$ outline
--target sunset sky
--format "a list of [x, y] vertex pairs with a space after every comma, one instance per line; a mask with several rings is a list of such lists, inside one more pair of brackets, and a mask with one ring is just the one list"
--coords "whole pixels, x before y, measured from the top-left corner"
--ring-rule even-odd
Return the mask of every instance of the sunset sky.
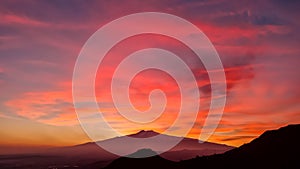
[[[290, 124], [300, 123], [300, 75], [299, 59], [300, 51], [300, 44], [299, 1], [283, 1], [277, 0], [255, 1], [226, 1], [222, 0], [208, 1], [185, 0], [163, 1], [158, 0], [142, 1], [135, 0], [126, 2], [120, 1], [59, 1], [53, 0], [38, 1], [30, 0], [26, 1], [4, 0], [0, 2], [0, 154], [1, 147], [22, 146], [59, 146], [72, 145], [91, 141], [80, 127], [73, 105], [72, 96], [72, 76], [75, 63], [81, 49], [90, 36], [102, 26], [122, 16], [139, 12], [160, 12], [169, 13], [183, 18], [194, 24], [205, 33], [215, 47], [220, 57], [224, 67], [227, 83], [227, 100], [222, 119], [214, 134], [210, 137], [209, 141], [231, 145], [239, 146], [250, 141], [269, 129], [273, 129]], [[135, 36], [122, 41], [109, 52], [104, 60], [105, 66], [98, 69], [95, 89], [100, 109], [105, 117], [114, 128], [125, 134], [129, 134], [144, 129], [162, 132], [176, 119], [180, 102], [180, 93], [174, 79], [165, 73], [155, 70], [143, 71], [132, 80], [130, 91], [130, 99], [138, 110], [145, 110], [149, 107], [148, 96], [153, 89], [159, 88], [166, 92], [168, 101], [166, 110], [158, 120], [146, 125], [138, 125], [125, 120], [118, 114], [113, 104], [110, 94], [110, 82], [113, 71], [121, 60], [134, 51], [152, 47], [159, 47], [173, 52], [181, 57], [191, 69], [197, 81], [201, 99], [199, 114], [195, 124], [187, 137], [198, 138], [207, 112], [211, 91], [209, 79], [201, 61], [197, 59], [189, 49], [180, 42], [165, 36], [147, 34]], [[99, 140], [114, 137], [111, 133], [100, 133]], [[125, 31], [136, 25], [129, 25], [119, 30]], [[169, 134], [178, 135], [180, 128]], [[186, 115], [186, 122], [192, 120]]]

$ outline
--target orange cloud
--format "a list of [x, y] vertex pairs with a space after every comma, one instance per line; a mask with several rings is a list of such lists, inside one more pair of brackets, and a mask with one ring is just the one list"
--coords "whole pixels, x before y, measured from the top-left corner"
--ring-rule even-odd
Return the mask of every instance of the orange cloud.
[[16, 114], [23, 117], [45, 123], [55, 125], [73, 125], [78, 123], [75, 111], [74, 110], [71, 98], [71, 95], [65, 92], [29, 92], [22, 95], [20, 99], [11, 100], [5, 103], [12, 109], [13, 109]]

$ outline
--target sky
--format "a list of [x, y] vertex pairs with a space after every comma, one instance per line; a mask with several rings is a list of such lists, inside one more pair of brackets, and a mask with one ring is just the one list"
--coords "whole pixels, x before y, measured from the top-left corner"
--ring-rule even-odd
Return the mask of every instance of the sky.
[[[227, 100], [222, 118], [214, 134], [210, 137], [209, 141], [235, 146], [239, 146], [252, 140], [267, 130], [276, 128], [290, 124], [300, 123], [300, 92], [298, 88], [300, 83], [299, 74], [299, 60], [300, 24], [298, 20], [300, 13], [298, 9], [299, 1], [284, 1], [276, 0], [254, 1], [226, 1], [222, 0], [208, 1], [179, 0], [169, 1], [150, 0], [146, 1], [83, 1], [37, 1], [31, 0], [27, 1], [3, 0], [0, 5], [0, 148], [20, 146], [61, 146], [72, 145], [91, 141], [81, 128], [72, 102], [72, 76], [75, 63], [81, 49], [90, 36], [101, 27], [113, 20], [126, 15], [141, 12], [163, 12], [179, 16], [191, 22], [204, 32], [215, 47], [223, 64], [226, 76], [227, 90]], [[148, 96], [151, 91], [158, 88], [164, 91], [168, 100], [162, 116], [155, 121], [145, 125], [136, 124], [123, 119], [114, 106], [110, 91], [110, 86], [112, 74], [116, 67], [126, 56], [135, 51], [147, 48], [159, 47], [173, 52], [186, 62], [191, 69], [196, 79], [200, 94], [200, 100], [201, 104], [196, 122], [187, 136], [193, 138], [198, 138], [206, 115], [211, 97], [211, 89], [207, 73], [201, 61], [196, 58], [187, 46], [174, 39], [160, 35], [148, 34], [135, 36], [124, 40], [112, 48], [103, 61], [104, 66], [98, 69], [95, 85], [95, 89], [98, 103], [101, 108], [99, 110], [114, 128], [124, 134], [129, 134], [144, 129], [162, 132], [176, 120], [180, 103], [180, 95], [177, 84], [171, 76], [163, 72], [155, 70], [148, 70], [140, 73], [131, 81], [130, 98], [136, 109], [143, 111], [149, 108]], [[116, 136], [108, 132], [99, 134], [99, 140]], [[176, 135], [185, 127], [184, 123], [169, 134]], [[137, 25], [129, 25], [119, 29], [125, 31]], [[192, 119], [187, 114], [183, 122], [189, 123]]]

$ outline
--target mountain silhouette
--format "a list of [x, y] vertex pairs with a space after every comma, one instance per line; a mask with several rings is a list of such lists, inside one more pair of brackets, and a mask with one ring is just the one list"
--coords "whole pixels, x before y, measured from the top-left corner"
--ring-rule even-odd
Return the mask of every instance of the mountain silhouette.
[[264, 169], [268, 168], [277, 169], [287, 169], [300, 168], [299, 158], [300, 146], [299, 147], [300, 139], [298, 135], [300, 132], [300, 125], [290, 125], [277, 130], [267, 131], [262, 134], [262, 135], [251, 142], [240, 147], [221, 154], [209, 156], [199, 157], [192, 159], [179, 162], [173, 162], [162, 158], [158, 156], [140, 159], [122, 157], [114, 161], [104, 169], [129, 168], [133, 169], [138, 168], [154, 168], [177, 169], [187, 169], [206, 168], [210, 169], [225, 168], [235, 169], [239, 168], [248, 169]]
[[[97, 145], [97, 143], [101, 144], [112, 145], [116, 149], [123, 150], [124, 152], [130, 152], [131, 148], [136, 146], [126, 142], [126, 137], [124, 136], [109, 139], [105, 140], [96, 142], [91, 142], [74, 146], [60, 148], [53, 151], [52, 154], [56, 155], [72, 157], [89, 162], [100, 160], [108, 162], [118, 158], [118, 156], [112, 154], [103, 149]], [[210, 155], [215, 154], [220, 154], [225, 152], [234, 148], [226, 145], [207, 142], [200, 143], [197, 139], [183, 138], [175, 147], [160, 155], [164, 158], [173, 161], [177, 161], [189, 159], [198, 156]], [[156, 136], [160, 134], [160, 133], [150, 130], [142, 130], [133, 134], [127, 135], [128, 137], [139, 138], [148, 138]], [[161, 138], [165, 141], [156, 143], [154, 144], [168, 144], [168, 140], [169, 141], [180, 138], [173, 136], [161, 134]], [[146, 149], [151, 148], [147, 146], [154, 143], [143, 141], [143, 145], [141, 149]], [[126, 154], [130, 154], [140, 150], [139, 148]], [[158, 150], [154, 150], [152, 151], [159, 152]], [[123, 144], [117, 144], [121, 142]]]
[[[214, 169], [225, 168], [236, 169], [240, 168], [247, 169], [270, 169], [296, 169], [300, 168], [299, 158], [300, 146], [299, 147], [300, 139], [298, 135], [300, 131], [300, 124], [296, 125], [290, 125], [277, 130], [267, 131], [253, 141], [238, 148], [232, 149], [222, 154], [210, 155], [195, 158], [195, 154], [204, 151], [208, 148], [210, 152], [215, 147], [219, 148], [228, 146], [211, 143], [199, 143], [198, 140], [184, 138], [179, 144], [169, 151], [162, 154], [157, 153], [155, 150], [144, 148], [136, 151], [124, 157], [119, 157], [110, 153], [99, 147], [94, 143], [87, 143], [75, 146], [58, 148], [41, 154], [32, 154], [4, 155], [0, 156], [0, 169], [28, 169], [55, 168], [78, 169], [99, 169], [105, 167], [105, 169], [124, 168], [132, 168], [130, 169], [141, 168], [147, 169], [153, 168], [176, 169], [190, 169], [203, 168]], [[155, 136], [158, 133], [154, 131], [142, 131], [128, 136], [142, 138]], [[193, 158], [186, 160], [179, 159], [187, 154], [192, 154]], [[176, 157], [178, 162], [165, 159], [165, 156]], [[117, 139], [122, 141], [123, 137], [117, 137], [104, 141], [109, 141]], [[116, 148], [130, 146], [125, 143], [121, 145], [116, 145]], [[165, 135], [166, 138], [171, 139], [175, 136]], [[142, 156], [152, 156], [147, 158], [136, 158]]]
[[161, 133], [156, 132], [152, 130], [142, 130], [138, 132], [137, 133], [128, 135], [129, 137], [140, 138], [146, 138], [156, 136], [160, 134]]
[[[122, 150], [127, 153], [124, 155], [136, 155], [137, 152], [147, 156], [156, 156], [150, 160], [157, 159], [156, 154], [160, 154], [158, 159], [165, 162], [169, 160], [174, 161], [179, 161], [194, 158], [197, 156], [204, 156], [215, 154], [220, 154], [235, 148], [230, 146], [207, 142], [199, 143], [198, 139], [185, 138], [161, 134], [152, 130], [142, 130], [126, 136], [117, 137], [97, 142], [89, 142], [73, 146], [45, 148], [36, 153], [28, 152], [30, 153], [10, 154], [11, 155], [6, 154], [0, 155], [0, 169], [25, 169], [29, 168], [33, 169], [48, 168], [65, 168], [69, 165], [69, 169], [78, 169], [82, 167], [85, 169], [97, 169], [105, 167], [113, 161], [121, 157], [113, 154], [98, 146], [97, 143], [103, 144], [111, 144], [114, 148]], [[143, 144], [142, 148], [132, 151], [128, 151], [128, 148], [135, 146], [126, 142], [126, 138], [150, 138], [158, 135], [161, 135], [162, 141], [155, 143], [163, 146], [168, 144], [168, 141], [179, 139], [183, 139], [177, 145], [168, 151], [161, 154], [152, 152], [161, 152], [146, 145], [150, 144], [154, 144], [148, 141], [141, 141]], [[149, 147], [153, 149], [147, 153], [143, 153], [146, 151], [139, 151], [140, 149], [149, 150]], [[115, 144], [116, 141], [122, 144]], [[141, 159], [138, 161], [143, 161], [146, 159]], [[17, 163], [18, 167], [15, 166]]]

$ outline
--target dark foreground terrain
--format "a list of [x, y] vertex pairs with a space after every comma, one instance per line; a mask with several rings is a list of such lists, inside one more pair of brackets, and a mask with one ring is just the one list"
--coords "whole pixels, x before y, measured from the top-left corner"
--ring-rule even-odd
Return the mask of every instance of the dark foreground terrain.
[[[249, 143], [220, 155], [205, 156], [179, 162], [172, 162], [157, 156], [141, 159], [135, 159], [122, 157], [114, 161], [105, 168], [107, 169], [132, 168], [132, 169], [143, 168], [185, 169], [203, 168], [210, 169], [224, 168], [233, 169], [300, 169], [300, 145], [299, 147], [300, 140], [299, 134], [300, 132], [300, 125], [289, 125], [289, 126], [281, 128], [277, 130], [268, 131], [264, 133], [258, 138]], [[146, 154], [148, 152], [152, 150], [144, 150]], [[91, 165], [89, 169], [93, 169]]]

